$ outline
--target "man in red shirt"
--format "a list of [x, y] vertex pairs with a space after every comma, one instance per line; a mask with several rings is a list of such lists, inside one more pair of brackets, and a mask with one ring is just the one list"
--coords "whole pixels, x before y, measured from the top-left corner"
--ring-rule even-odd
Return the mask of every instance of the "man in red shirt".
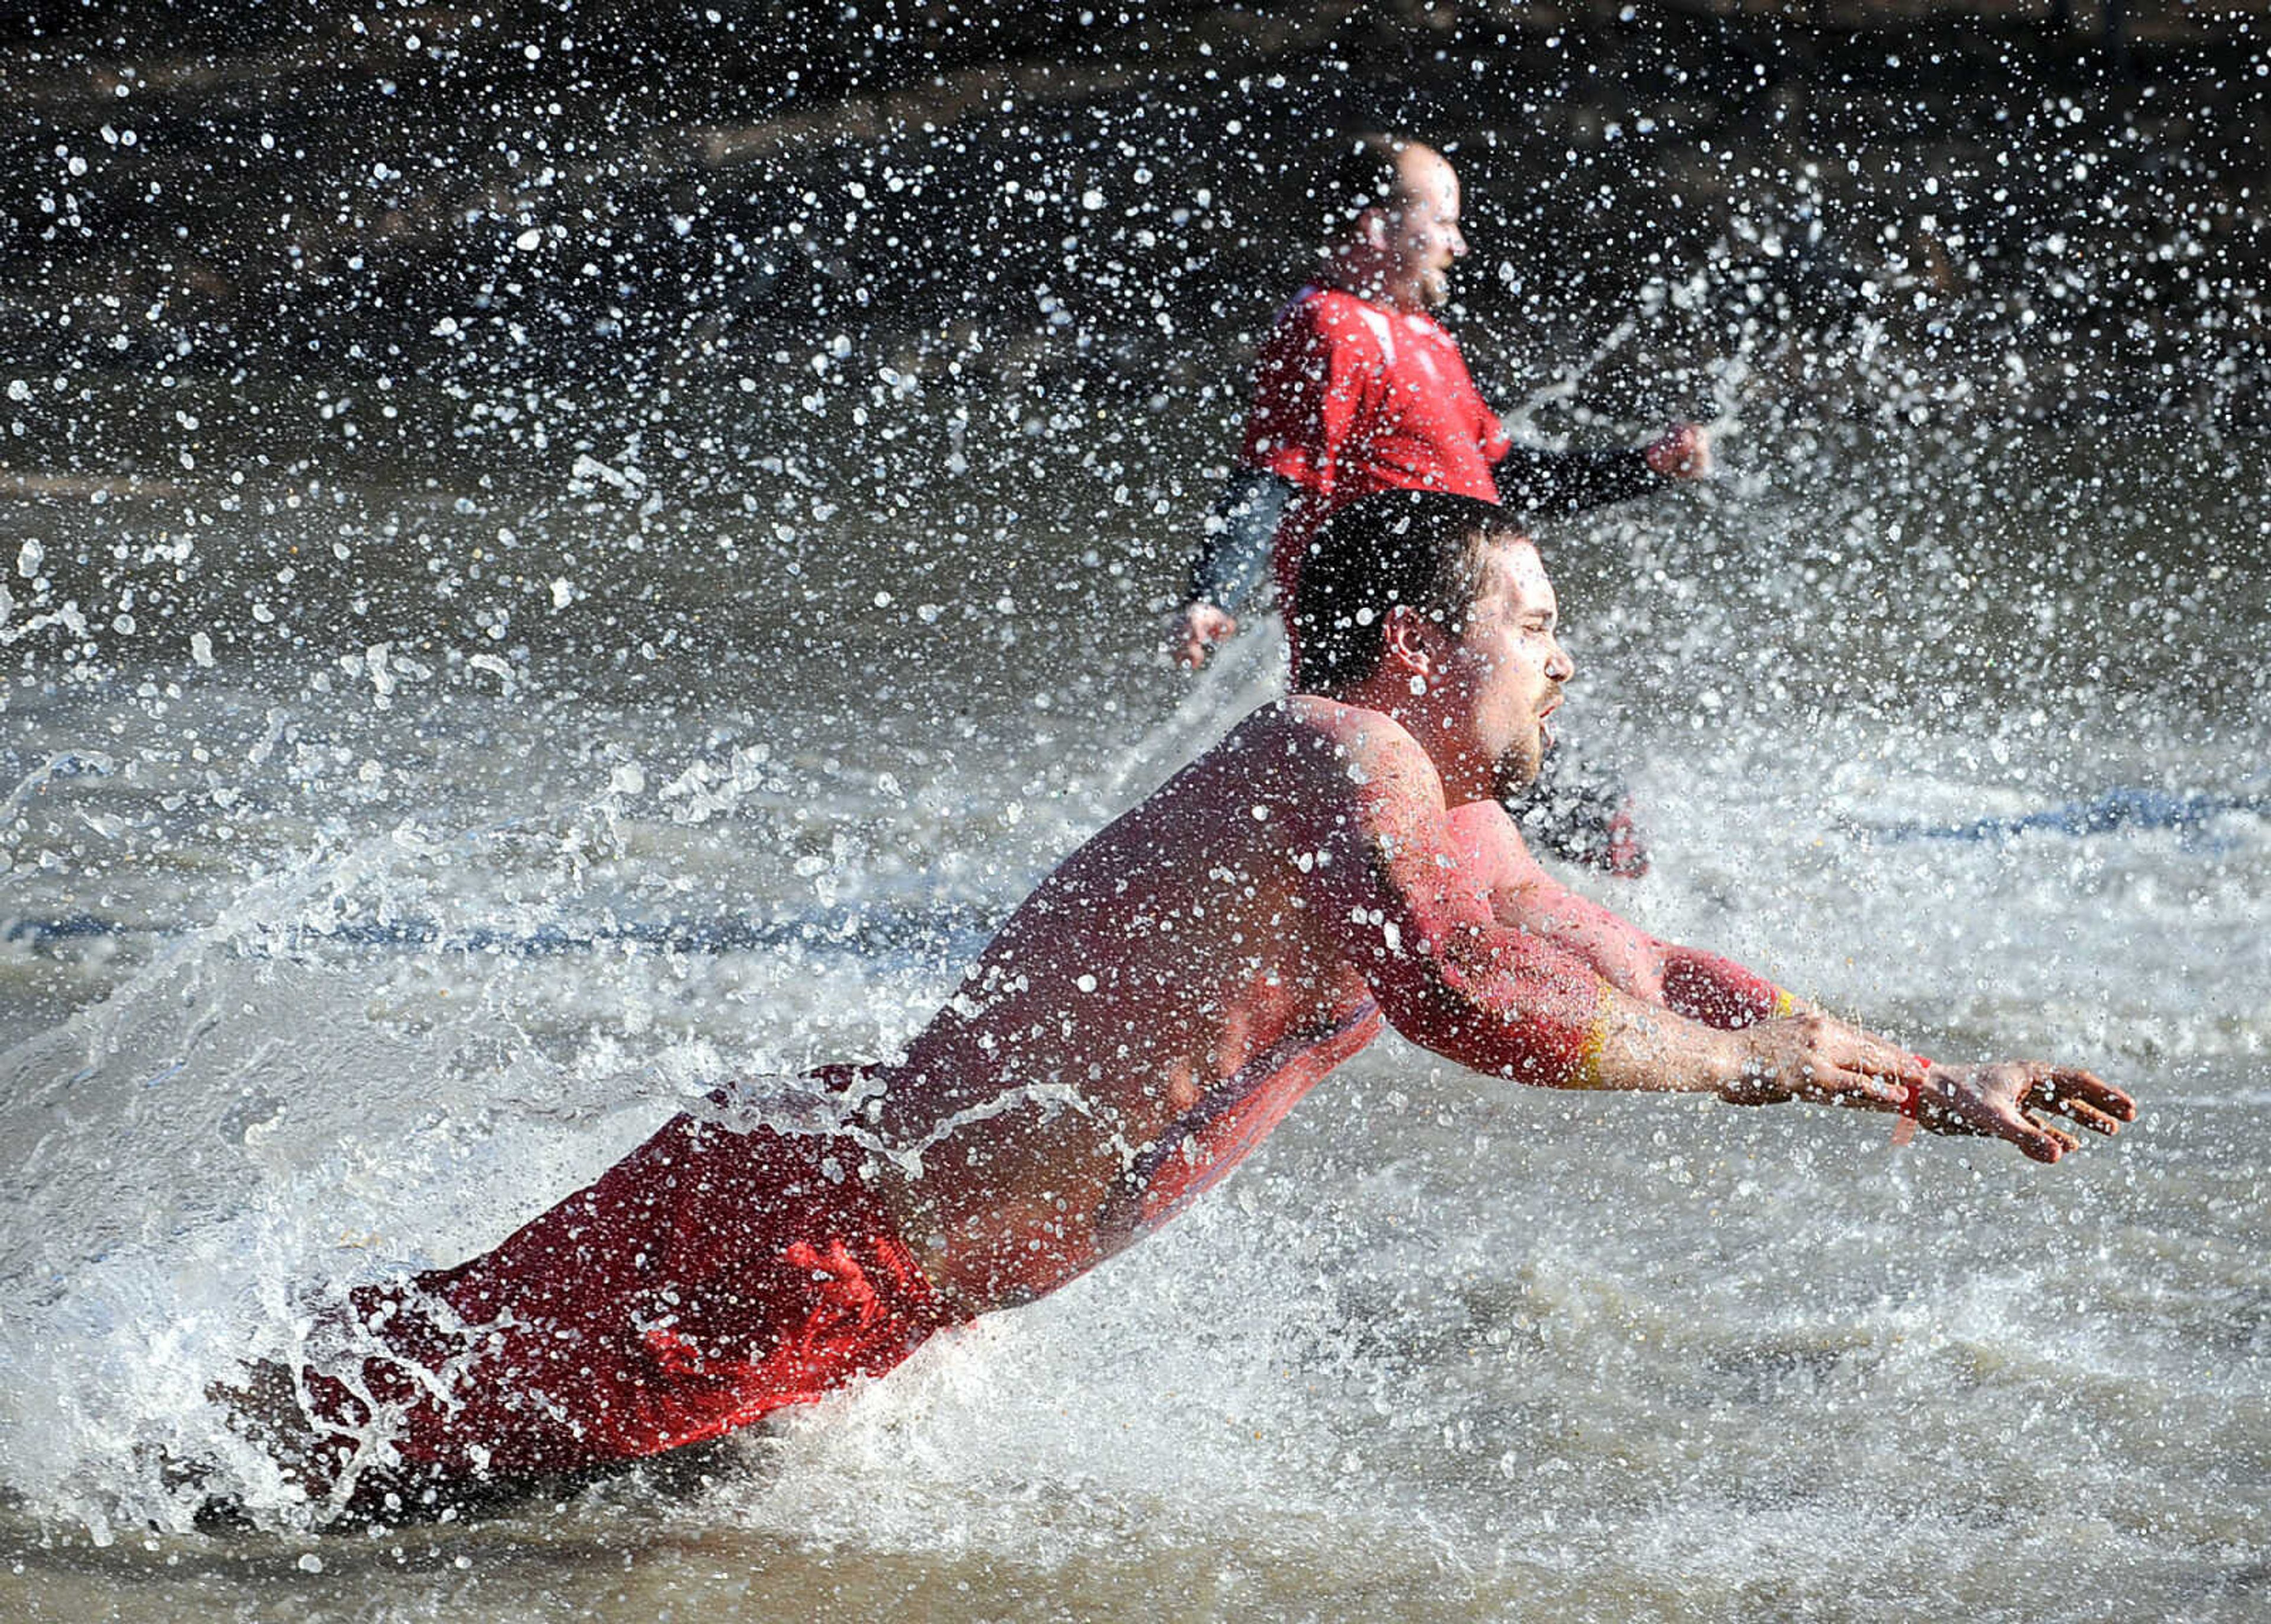
[[[1233, 611], [1270, 557], [1278, 603], [1294, 606], [1303, 552], [1322, 520], [1344, 503], [1385, 489], [1433, 490], [1505, 503], [1528, 518], [1565, 515], [1642, 494], [1665, 480], [1699, 477], [1709, 471], [1709, 438], [1698, 426], [1678, 424], [1642, 451], [1552, 452], [1517, 448], [1475, 387], [1456, 342], [1430, 313], [1448, 300], [1450, 267], [1465, 254], [1456, 172], [1432, 148], [1395, 138], [1371, 135], [1351, 141], [1331, 180], [1332, 205], [1348, 222], [1320, 276], [1284, 309], [1262, 347], [1238, 470], [1217, 503], [1168, 640], [1178, 662], [1195, 668], [1238, 626]], [[1518, 811], [1530, 834], [1556, 853], [1623, 875], [1644, 872], [1647, 860], [1620, 786], [1558, 756]]]

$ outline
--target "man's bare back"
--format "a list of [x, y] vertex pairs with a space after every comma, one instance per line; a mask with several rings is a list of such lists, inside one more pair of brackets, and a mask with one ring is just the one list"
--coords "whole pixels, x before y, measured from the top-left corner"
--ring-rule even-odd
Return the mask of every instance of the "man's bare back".
[[[1136, 1238], [1155, 1181], [1195, 1182], [1223, 1151], [1213, 1129], [1237, 1110], [1290, 1106], [1291, 1098], [1260, 1106], [1245, 1091], [1274, 1081], [1298, 1054], [1354, 1052], [1380, 1029], [1379, 1005], [1360, 965], [1382, 941], [1371, 801], [1411, 791], [1354, 782], [1351, 760], [1375, 757], [1364, 732], [1402, 732], [1389, 719], [1304, 697], [1260, 710], [1154, 795], [1084, 845], [1015, 913], [951, 1002], [898, 1064], [886, 1070], [878, 1128], [895, 1146], [925, 1145], [910, 1224], [941, 1283], [973, 1307], [992, 1307], [1042, 1293]], [[1397, 852], [1397, 870], [1433, 870], [1456, 889], [1439, 788], [1430, 819], [1423, 795], [1403, 821], [1428, 832]]]

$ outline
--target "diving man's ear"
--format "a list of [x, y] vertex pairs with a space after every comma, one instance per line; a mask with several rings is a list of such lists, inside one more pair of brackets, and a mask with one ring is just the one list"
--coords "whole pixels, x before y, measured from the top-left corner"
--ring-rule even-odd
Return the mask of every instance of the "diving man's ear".
[[1393, 232], [1393, 221], [1388, 210], [1377, 205], [1366, 207], [1359, 214], [1357, 222], [1357, 234], [1366, 246], [1375, 250], [1383, 250], [1389, 246]]
[[1410, 604], [1398, 604], [1388, 610], [1382, 627], [1384, 659], [1416, 675], [1431, 675], [1435, 667], [1434, 651], [1441, 636], [1441, 629], [1423, 612]]

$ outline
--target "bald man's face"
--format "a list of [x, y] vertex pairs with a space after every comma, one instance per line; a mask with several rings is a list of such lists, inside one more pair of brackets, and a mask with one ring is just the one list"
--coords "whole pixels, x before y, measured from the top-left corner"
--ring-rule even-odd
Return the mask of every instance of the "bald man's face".
[[1416, 145], [1406, 149], [1399, 161], [1399, 194], [1392, 220], [1394, 268], [1388, 288], [1396, 303], [1408, 309], [1430, 309], [1448, 302], [1450, 293], [1449, 273], [1454, 262], [1465, 255], [1468, 248], [1460, 229], [1460, 189], [1456, 175], [1448, 161], [1430, 149]]

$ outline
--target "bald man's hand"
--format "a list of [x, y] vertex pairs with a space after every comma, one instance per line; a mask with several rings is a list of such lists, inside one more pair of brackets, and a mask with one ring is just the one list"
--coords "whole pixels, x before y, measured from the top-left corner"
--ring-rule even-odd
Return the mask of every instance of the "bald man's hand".
[[1674, 423], [1644, 450], [1643, 456], [1649, 468], [1662, 478], [1676, 480], [1691, 480], [1709, 477], [1713, 465], [1709, 431], [1696, 423]]
[[1165, 641], [1170, 656], [1182, 667], [1195, 671], [1203, 666], [1216, 646], [1236, 633], [1238, 623], [1234, 616], [1218, 607], [1201, 600], [1188, 604], [1169, 619]]

